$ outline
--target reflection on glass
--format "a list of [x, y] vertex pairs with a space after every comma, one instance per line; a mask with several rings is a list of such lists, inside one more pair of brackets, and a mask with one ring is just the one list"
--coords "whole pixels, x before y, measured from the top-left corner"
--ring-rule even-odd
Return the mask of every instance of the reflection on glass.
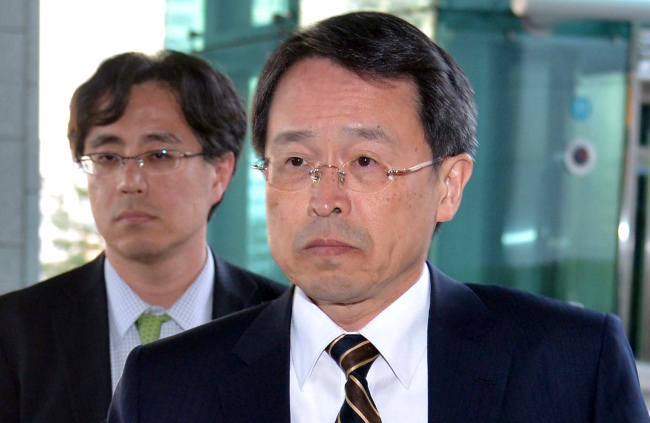
[[204, 16], [205, 0], [167, 0], [166, 5], [167, 9], [165, 23], [166, 32], [165, 39], [165, 48], [167, 49], [185, 52], [192, 52], [201, 51], [204, 47]]
[[300, 13], [299, 22], [300, 26], [305, 26], [316, 22], [331, 16], [355, 11], [368, 10], [380, 11], [390, 13], [399, 16], [413, 24], [430, 37], [433, 37], [435, 22], [435, 10], [430, 0], [334, 0], [326, 1], [300, 0]]
[[[443, 226], [436, 238], [437, 248], [433, 248], [429, 258], [444, 271], [457, 279], [522, 289], [605, 312], [615, 312], [616, 277], [615, 266], [618, 235], [618, 211], [625, 133], [627, 38], [609, 36], [616, 27], [599, 27], [607, 30], [586, 30], [576, 24], [543, 38], [533, 36], [521, 29], [519, 21], [495, 14], [442, 10], [439, 16], [438, 41], [461, 65], [474, 87], [479, 110], [478, 139], [480, 143], [473, 176], [463, 196], [463, 203], [453, 222]], [[588, 173], [571, 172], [565, 165], [564, 158], [574, 139], [587, 139], [599, 157]], [[591, 106], [579, 114], [572, 107], [576, 98], [586, 99]]]
[[288, 14], [289, 6], [289, 0], [252, 0], [251, 14], [252, 12], [251, 21], [253, 27], [257, 27], [266, 26], [272, 24], [276, 16], [285, 16]]

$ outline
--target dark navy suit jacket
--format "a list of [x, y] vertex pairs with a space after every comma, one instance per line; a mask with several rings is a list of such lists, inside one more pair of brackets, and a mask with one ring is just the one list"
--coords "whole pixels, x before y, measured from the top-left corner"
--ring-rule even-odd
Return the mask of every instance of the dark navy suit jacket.
[[[496, 287], [460, 284], [431, 266], [432, 286], [428, 333], [429, 422], [450, 423], [486, 422], [640, 423], [650, 421], [640, 391], [634, 359], [618, 318], [586, 310], [529, 294]], [[290, 422], [290, 327], [293, 289], [275, 301], [207, 324], [176, 336], [136, 348], [129, 357], [123, 377], [112, 400], [108, 423], [217, 422], [221, 423]]]
[[[0, 297], [0, 423], [96, 423], [105, 419], [112, 395], [107, 298], [104, 276], [104, 254], [92, 262], [47, 281]], [[213, 307], [213, 319], [278, 297], [286, 287], [232, 265], [215, 255], [215, 273]]]

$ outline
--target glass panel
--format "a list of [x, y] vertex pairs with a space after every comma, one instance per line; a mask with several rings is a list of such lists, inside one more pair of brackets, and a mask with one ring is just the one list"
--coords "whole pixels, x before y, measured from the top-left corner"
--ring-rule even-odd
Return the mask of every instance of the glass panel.
[[[266, 183], [260, 171], [250, 168], [248, 165], [252, 163], [260, 163], [259, 159], [251, 148], [248, 155], [246, 164], [248, 175], [247, 189], [247, 223], [249, 229], [247, 233], [248, 242], [247, 243], [246, 268], [258, 273], [268, 276], [276, 280], [280, 281], [289, 282], [275, 263], [270, 254], [268, 243], [266, 225], [266, 210], [265, 203]], [[249, 81], [249, 105], [252, 100], [252, 95], [257, 84], [258, 77], [251, 77]]]
[[647, 235], [647, 210], [648, 176], [645, 172], [638, 175], [637, 184], [637, 193], [636, 224], [634, 240], [635, 244], [634, 251], [634, 258], [631, 302], [630, 306], [632, 319], [630, 320], [628, 336], [632, 348], [636, 351], [637, 357], [646, 360], [650, 358], [650, 349], [648, 345], [645, 345], [646, 337], [642, 327], [645, 312], [643, 308], [644, 293], [643, 286], [644, 250], [643, 246]]
[[166, 4], [167, 10], [165, 24], [166, 31], [165, 40], [165, 47], [168, 49], [185, 52], [199, 51], [203, 49], [204, 45], [203, 35], [204, 31], [204, 20], [203, 16], [204, 4], [204, 0], [167, 0]]
[[438, 4], [442, 10], [452, 10], [459, 11], [463, 10], [468, 11], [488, 11], [492, 12], [503, 11], [510, 13], [510, 6], [511, 0], [439, 0]]
[[435, 26], [434, 21], [435, 16], [433, 7], [430, 0], [336, 0], [328, 1], [300, 0], [300, 26], [305, 26], [326, 18], [332, 16], [349, 12], [365, 10], [373, 10], [391, 13], [401, 17], [414, 25], [431, 37]]
[[[238, 91], [247, 101], [248, 110], [257, 78], [268, 55], [295, 26], [295, 13], [289, 12], [296, 8], [296, 0], [267, 1], [245, 0], [235, 2], [216, 0], [203, 0], [204, 7], [199, 14], [201, 20], [205, 21], [204, 46], [199, 54], [232, 79]], [[248, 138], [238, 163], [236, 172], [224, 197], [208, 227], [207, 241], [217, 253], [229, 261], [280, 281], [287, 281], [270, 256], [267, 243], [264, 198], [265, 186], [263, 180], [248, 166], [256, 160]], [[260, 17], [265, 14], [274, 18], [264, 24]], [[284, 14], [284, 18], [278, 19], [276, 14]]]
[[[650, 184], [648, 180], [648, 173], [650, 166], [648, 151], [648, 141], [650, 137], [650, 80], [642, 69], [647, 59], [643, 58], [639, 63], [639, 70], [634, 76], [637, 80], [633, 86], [637, 91], [633, 95], [637, 100], [637, 118], [632, 120], [631, 125], [638, 125], [637, 129], [631, 127], [629, 139], [631, 143], [638, 136], [638, 155], [635, 168], [638, 180], [636, 206], [635, 233], [631, 238], [634, 242], [634, 255], [633, 272], [631, 284], [629, 338], [637, 357], [648, 362], [650, 358], [650, 307], [650, 247], [650, 213]], [[638, 51], [644, 56], [650, 57], [650, 31], [644, 30], [644, 37], [637, 47]]]
[[[208, 227], [208, 241], [215, 251], [223, 257], [236, 264], [279, 281], [286, 281], [286, 279], [270, 256], [267, 240], [265, 212], [265, 183], [259, 172], [250, 168], [250, 164], [258, 161], [251, 147], [250, 131], [237, 166], [237, 170], [221, 204], [216, 211]], [[237, 45], [206, 51], [201, 54], [233, 80], [237, 89], [247, 102], [249, 108], [257, 78], [269, 52], [274, 49], [279, 41], [273, 40]]]
[[650, 105], [644, 103], [641, 107], [640, 117], [641, 125], [641, 131], [640, 136], [639, 145], [644, 146], [649, 146], [650, 130]]
[[[544, 37], [534, 37], [522, 31], [517, 20], [504, 15], [440, 10], [438, 40], [464, 68], [475, 89], [479, 112], [478, 138], [481, 145], [476, 158], [474, 175], [467, 188], [460, 211], [452, 223], [442, 226], [429, 257], [442, 269], [460, 280], [503, 285], [527, 290], [606, 312], [615, 310], [615, 261], [620, 178], [623, 152], [626, 91], [627, 42], [625, 27], [600, 25], [567, 25]], [[585, 163], [576, 163], [582, 157], [587, 159]]]
[[253, 0], [252, 15], [251, 21], [253, 26], [259, 27], [269, 25], [273, 23], [276, 16], [286, 16], [289, 10], [289, 0]]

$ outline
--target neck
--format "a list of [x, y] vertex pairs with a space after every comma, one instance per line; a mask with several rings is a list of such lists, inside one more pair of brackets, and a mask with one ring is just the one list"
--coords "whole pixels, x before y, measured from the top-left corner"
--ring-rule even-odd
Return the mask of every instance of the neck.
[[363, 328], [371, 321], [398, 299], [416, 283], [419, 279], [419, 274], [414, 274], [401, 284], [395, 284], [380, 295], [369, 295], [368, 297], [354, 301], [343, 303], [319, 301], [310, 297], [310, 298], [326, 315], [340, 327], [348, 332], [357, 332]]
[[191, 249], [187, 248], [173, 254], [167, 254], [163, 257], [149, 257], [145, 260], [126, 256], [107, 246], [106, 251], [106, 257], [119, 275], [141, 299], [151, 305], [158, 306], [168, 309], [173, 306], [202, 271], [207, 258], [205, 241]]
[[377, 307], [369, 308], [368, 305], [352, 304], [317, 304], [321, 310], [341, 328], [348, 332], [357, 332], [363, 328], [387, 307]]

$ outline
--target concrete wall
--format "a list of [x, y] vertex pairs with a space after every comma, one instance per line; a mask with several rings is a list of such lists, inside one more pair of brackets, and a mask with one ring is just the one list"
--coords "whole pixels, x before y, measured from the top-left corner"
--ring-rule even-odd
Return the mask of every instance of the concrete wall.
[[23, 287], [37, 280], [39, 271], [38, 257], [39, 249], [38, 229], [40, 217], [39, 212], [39, 191], [40, 187], [39, 166], [38, 110], [39, 50], [39, 0], [0, 0], [0, 294]]

